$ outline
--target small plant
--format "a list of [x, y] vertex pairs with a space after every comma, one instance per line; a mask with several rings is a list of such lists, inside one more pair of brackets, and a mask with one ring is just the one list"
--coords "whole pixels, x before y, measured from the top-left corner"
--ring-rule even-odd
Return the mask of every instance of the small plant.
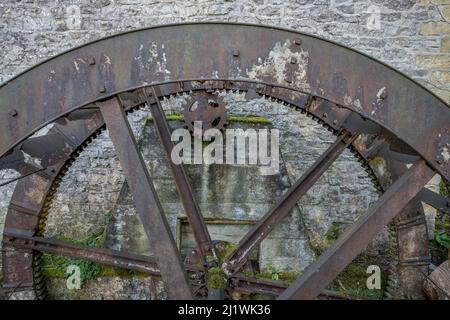
[[226, 286], [226, 276], [223, 270], [219, 267], [213, 267], [208, 270], [207, 275], [207, 285], [209, 288], [216, 289], [225, 288]]
[[272, 280], [277, 281], [280, 279], [280, 273], [278, 269], [272, 265], [268, 264], [266, 268], [270, 272]]
[[450, 234], [445, 231], [440, 231], [435, 234], [435, 240], [442, 246], [448, 249], [450, 249]]

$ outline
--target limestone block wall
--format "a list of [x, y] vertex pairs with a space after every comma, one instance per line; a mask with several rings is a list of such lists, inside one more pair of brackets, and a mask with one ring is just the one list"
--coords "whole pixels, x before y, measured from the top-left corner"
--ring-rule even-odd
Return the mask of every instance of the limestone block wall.
[[[186, 0], [182, 1], [166, 0], [1, 0], [0, 7], [0, 82], [4, 82], [25, 69], [47, 58], [78, 45], [118, 32], [168, 23], [195, 21], [232, 21], [265, 24], [290, 28], [318, 35], [364, 52], [411, 76], [450, 103], [450, 0], [287, 0]], [[78, 236], [86, 235], [92, 232], [92, 226], [98, 226], [109, 205], [116, 200], [122, 185], [119, 166], [108, 136], [104, 132], [82, 155], [61, 187], [54, 209], [60, 216], [54, 225], [54, 231], [75, 212], [82, 222]], [[355, 196], [366, 205], [376, 197], [375, 193], [362, 170], [351, 155], [344, 154], [342, 159], [314, 189], [311, 195], [299, 208], [304, 212], [304, 223], [306, 227], [310, 226], [310, 237], [317, 240], [330, 226], [331, 221], [323, 218], [331, 212], [336, 218], [346, 222], [357, 215]], [[288, 112], [277, 105], [272, 110], [278, 110], [279, 116], [272, 117], [273, 125], [292, 130], [294, 137], [302, 139], [302, 152], [294, 153], [295, 139], [286, 136], [284, 158], [286, 169], [292, 180], [299, 176], [304, 168], [314, 160], [332, 138], [319, 126], [309, 126], [309, 122]], [[14, 184], [0, 188], [0, 233], [3, 227], [4, 218]], [[236, 98], [229, 99], [236, 109], [250, 107], [257, 115], [267, 104], [254, 102], [249, 105]], [[135, 116], [136, 130], [141, 129], [147, 116], [145, 112]], [[17, 175], [11, 171], [0, 171], [0, 184]], [[345, 197], [350, 201], [338, 202], [343, 196], [343, 187], [353, 196]], [[323, 187], [325, 181], [333, 187], [332, 192]], [[50, 222], [48, 233], [52, 233], [52, 226]]]

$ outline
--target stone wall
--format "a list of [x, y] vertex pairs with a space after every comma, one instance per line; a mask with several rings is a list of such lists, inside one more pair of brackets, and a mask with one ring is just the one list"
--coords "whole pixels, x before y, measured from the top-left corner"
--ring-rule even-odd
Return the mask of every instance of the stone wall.
[[[445, 100], [450, 103], [450, 0], [376, 0], [362, 1], [340, 0], [227, 0], [222, 1], [200, 0], [170, 1], [162, 0], [85, 0], [73, 1], [51, 0], [3, 0], [0, 4], [0, 82], [4, 82], [32, 65], [63, 51], [92, 40], [122, 31], [168, 23], [194, 21], [237, 21], [286, 27], [314, 34], [346, 45], [373, 56], [416, 79]], [[69, 173], [68, 179], [62, 184], [55, 207], [63, 217], [73, 211], [94, 225], [99, 222], [107, 209], [105, 205], [116, 200], [123, 183], [119, 175], [110, 174], [119, 170], [118, 162], [114, 160], [112, 144], [104, 133], [100, 138], [96, 140]], [[346, 155], [338, 170], [339, 174], [331, 175], [326, 182], [337, 183], [345, 179], [343, 184], [353, 196], [361, 196], [368, 204], [376, 194], [365, 178], [363, 171], [350, 155]], [[308, 120], [288, 116], [289, 121], [302, 129], [305, 148], [298, 159], [287, 149], [286, 168], [302, 167], [311, 162], [331, 138], [316, 139], [316, 134], [321, 137], [324, 130], [316, 126], [307, 129]], [[314, 189], [314, 198], [305, 204], [304, 212], [313, 212], [305, 217], [305, 225], [315, 220], [320, 227], [320, 219], [329, 212], [320, 208], [334, 208], [334, 214], [338, 217], [348, 209], [357, 214], [351, 203], [337, 209], [336, 200], [339, 193], [318, 205], [328, 193], [319, 183]], [[3, 226], [4, 216], [15, 184], [0, 188], [0, 232]], [[14, 172], [3, 170], [0, 174], [0, 183], [15, 176]], [[263, 103], [250, 105], [256, 114]], [[317, 234], [323, 234], [332, 220], [328, 221]], [[350, 177], [357, 177], [360, 172], [363, 179], [351, 179], [346, 173], [355, 173]], [[296, 177], [301, 173], [292, 168], [291, 177]], [[234, 99], [237, 109], [245, 104]], [[90, 172], [83, 171], [87, 167], [92, 168]], [[135, 121], [145, 121], [143, 116]], [[92, 231], [86, 228], [86, 234]]]

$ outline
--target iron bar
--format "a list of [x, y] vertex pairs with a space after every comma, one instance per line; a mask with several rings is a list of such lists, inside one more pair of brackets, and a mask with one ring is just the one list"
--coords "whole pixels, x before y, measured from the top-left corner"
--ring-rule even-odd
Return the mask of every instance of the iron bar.
[[32, 171], [28, 173], [15, 178], [9, 180], [5, 182], [0, 184], [0, 188], [1, 187], [5, 186], [9, 184], [17, 181], [32, 175], [43, 171], [47, 169], [48, 168], [41, 168]]
[[[186, 173], [182, 164], [176, 165], [171, 158], [171, 152], [174, 147], [169, 126], [165, 117], [159, 98], [160, 94], [158, 94], [156, 88], [152, 87], [150, 93], [147, 88], [143, 90], [148, 104], [150, 108], [154, 123], [163, 148], [178, 191], [179, 195], [198, 247], [203, 258], [204, 262], [206, 262], [205, 256], [213, 256], [213, 248], [211, 243], [211, 239], [200, 209], [194, 195]], [[156, 103], [152, 104], [148, 97], [153, 96]]]
[[450, 199], [442, 196], [428, 189], [424, 188], [418, 195], [422, 201], [430, 205], [436, 209], [447, 214], [450, 214]]
[[230, 257], [227, 266], [227, 272], [232, 273], [238, 271], [244, 264], [254, 248], [256, 248], [281, 221], [289, 214], [291, 210], [296, 204], [308, 191], [313, 185], [333, 163], [342, 152], [356, 139], [357, 135], [347, 131], [339, 135], [336, 140], [302, 176], [278, 201], [275, 205], [244, 237], [240, 242], [238, 247]]
[[123, 170], [133, 198], [135, 205], [145, 229], [148, 239], [153, 246], [160, 270], [162, 278], [166, 285], [169, 299], [193, 299], [192, 294], [188, 279], [168, 223], [150, 177], [144, 161], [136, 143], [135, 139], [119, 98], [115, 97], [114, 98], [98, 103]]
[[[35, 236], [30, 235], [30, 233], [24, 230], [6, 229], [3, 235], [7, 237], [8, 245], [22, 249], [29, 249], [58, 255], [67, 256], [73, 258], [86, 260], [102, 264], [143, 272], [154, 275], [160, 275], [155, 258], [151, 256], [137, 255], [104, 248], [91, 247], [68, 242], [64, 241]], [[25, 240], [23, 241], [15, 241], [17, 240]]]
[[[242, 293], [251, 293], [277, 297], [280, 294], [285, 291], [288, 285], [278, 281], [274, 281], [266, 279], [260, 279], [253, 277], [246, 276], [241, 274], [236, 274], [230, 278], [231, 283], [233, 289], [238, 291]], [[319, 294], [319, 299], [326, 299], [345, 300], [348, 298], [331, 290], [325, 290]]]
[[289, 288], [278, 297], [278, 299], [314, 299], [355, 257], [365, 249], [370, 242], [382, 229], [386, 225], [412, 200], [423, 187], [433, 176], [435, 173], [423, 159], [419, 160], [398, 179], [391, 186], [375, 203], [372, 207], [341, 235], [335, 243], [311, 265], [304, 272]]

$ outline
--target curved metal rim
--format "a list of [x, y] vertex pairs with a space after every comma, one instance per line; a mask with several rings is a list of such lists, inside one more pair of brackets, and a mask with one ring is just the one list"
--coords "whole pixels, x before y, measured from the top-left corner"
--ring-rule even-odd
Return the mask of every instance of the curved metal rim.
[[[293, 104], [289, 102], [283, 101], [286, 103], [287, 103], [289, 108], [291, 109], [300, 108], [296, 110], [298, 111], [303, 110], [315, 117], [316, 117], [315, 115], [307, 111], [308, 110], [300, 109], [302, 108], [298, 105]], [[89, 139], [91, 136], [96, 134], [96, 130], [93, 134], [87, 137], [86, 136], [86, 140], [90, 140]], [[316, 121], [324, 121], [319, 117], [318, 116]], [[49, 197], [48, 196], [48, 194], [43, 197], [45, 198]], [[51, 185], [53, 186], [54, 185], [54, 181]], [[358, 150], [358, 148], [355, 148], [355, 150]], [[145, 103], [146, 102], [142, 102], [140, 105], [143, 103]], [[51, 187], [50, 187], [49, 190], [53, 188]], [[58, 177], [60, 174], [59, 172]], [[171, 94], [167, 95], [170, 96], [170, 95]], [[83, 145], [83, 144], [84, 143], [80, 144]], [[198, 89], [201, 90], [203, 89]], [[45, 202], [44, 200], [43, 203]]]
[[[424, 90], [424, 97], [428, 97], [428, 101], [432, 96], [434, 100], [426, 102], [431, 102], [435, 101], [441, 103], [443, 107], [448, 107], [448, 104], [422, 85], [413, 80], [407, 76], [386, 64], [379, 61], [365, 54], [351, 48], [346, 47], [332, 41], [323, 39], [316, 36], [289, 29], [269, 26], [263, 26], [255, 24], [232, 23], [212, 22], [195, 22], [193, 23], [171, 24], [128, 31], [96, 40], [85, 44], [76, 48], [71, 49], [44, 61], [28, 69], [0, 86], [0, 89], [5, 87], [19, 77], [24, 75], [35, 68], [66, 54], [96, 43], [109, 39], [123, 35], [135, 33], [143, 31], [168, 28], [173, 27], [179, 27], [201, 25], [219, 25], [242, 26], [247, 26], [262, 29], [267, 29], [288, 32], [294, 34], [303, 35], [319, 41], [323, 43], [328, 43], [346, 50], [352, 51], [358, 55], [364, 57], [369, 61], [373, 61], [375, 66], [380, 66], [392, 71], [408, 81], [414, 91], [416, 87], [420, 90]], [[39, 124], [35, 121], [31, 124], [24, 126], [23, 118], [21, 121], [17, 131], [23, 136], [8, 146], [5, 144], [2, 151], [6, 152], [29, 137], [33, 133], [59, 118], [59, 117], [93, 102], [113, 96], [123, 92], [132, 90], [137, 88], [130, 83], [131, 86], [124, 85], [116, 91], [103, 94], [97, 94], [97, 96], [85, 97], [89, 100], [79, 102], [73, 101], [74, 104], [80, 104], [64, 110], [63, 113], [47, 118], [46, 122], [43, 116], [44, 122]], [[437, 153], [441, 152], [438, 148], [437, 144], [438, 142], [436, 137], [433, 141], [432, 147], [421, 147], [417, 148], [417, 144], [412, 143], [414, 139], [409, 138], [410, 146], [414, 144], [416, 148], [412, 148], [419, 154], [437, 171], [445, 177], [450, 177], [450, 166], [446, 161], [444, 166], [441, 162], [437, 165], [436, 161]], [[396, 136], [396, 131], [404, 139], [407, 135], [407, 129], [405, 132], [405, 121], [400, 121], [398, 125], [396, 119], [391, 123], [387, 123], [381, 126]], [[376, 121], [372, 116], [367, 114], [367, 110], [362, 111], [356, 110], [352, 110], [362, 115], [379, 124], [379, 121], [384, 121], [383, 116], [385, 115], [376, 116]], [[286, 87], [272, 81], [268, 82], [258, 81], [274, 87]], [[351, 110], [353, 106], [347, 106], [342, 103], [335, 102], [336, 98], [329, 98], [329, 100]], [[441, 120], [439, 124], [439, 129], [447, 132], [447, 129]], [[147, 85], [159, 85], [165, 83], [157, 80]], [[168, 80], [167, 82], [174, 82], [189, 81], [189, 79]], [[428, 131], [426, 132], [432, 135], [432, 130], [427, 127], [420, 128]], [[435, 118], [439, 108], [434, 108], [432, 113]], [[317, 92], [311, 93], [314, 96], [322, 97]], [[238, 78], [235, 81], [246, 80], [246, 78], [242, 79]], [[423, 97], [419, 91], [416, 96]], [[421, 107], [421, 112], [427, 108]], [[291, 85], [286, 88], [294, 89]], [[136, 87], [142, 87], [145, 86], [141, 84]], [[375, 108], [369, 106], [369, 110]], [[26, 133], [27, 130], [31, 130], [31, 132]], [[301, 92], [301, 89], [296, 89], [297, 90]], [[398, 117], [395, 113], [394, 117]], [[391, 129], [391, 125], [395, 126]], [[325, 94], [328, 95], [330, 91]], [[354, 89], [354, 83], [352, 88]], [[372, 84], [372, 90], [374, 89]]]
[[153, 26], [134, 29], [116, 33], [97, 39], [93, 40], [63, 51], [49, 58], [47, 58], [27, 68], [16, 75], [0, 84], [0, 88], [7, 85], [14, 80], [31, 70], [52, 60], [65, 54], [90, 45], [104, 40], [136, 32], [169, 27], [179, 26], [217, 24], [228, 25], [249, 26], [290, 32], [306, 36], [320, 40], [343, 48], [352, 51], [368, 58], [373, 61], [386, 67], [407, 79], [413, 82], [421, 88], [445, 104], [450, 108], [449, 104], [435, 93], [428, 88], [405, 73], [396, 69], [392, 66], [355, 48], [349, 47], [335, 41], [317, 36], [309, 33], [296, 30], [292, 28], [281, 27], [269, 25], [262, 25], [254, 23], [231, 22], [211, 21], [197, 21], [195, 22], [186, 22], [166, 24], [161, 24]]

